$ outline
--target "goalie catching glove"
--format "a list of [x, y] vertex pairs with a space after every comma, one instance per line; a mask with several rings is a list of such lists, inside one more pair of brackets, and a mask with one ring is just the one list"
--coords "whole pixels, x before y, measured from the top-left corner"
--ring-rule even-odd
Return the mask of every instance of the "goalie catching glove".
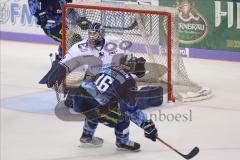
[[128, 70], [133, 74], [134, 74], [139, 78], [143, 77], [144, 76], [146, 71], [145, 66], [145, 64], [146, 60], [142, 57], [139, 58], [131, 56], [130, 58], [127, 56], [125, 56], [122, 60], [121, 65], [123, 68]]
[[155, 125], [152, 120], [148, 120], [146, 121], [141, 124], [141, 128], [144, 129], [144, 133], [145, 137], [151, 139], [152, 141], [156, 141], [157, 136], [158, 138], [157, 130], [155, 126]]

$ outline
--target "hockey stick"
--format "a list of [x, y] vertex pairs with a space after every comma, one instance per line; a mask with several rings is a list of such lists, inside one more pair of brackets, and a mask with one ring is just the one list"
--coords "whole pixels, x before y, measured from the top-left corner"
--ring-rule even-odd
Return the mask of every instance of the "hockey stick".
[[130, 30], [134, 29], [137, 25], [137, 23], [136, 18], [133, 23], [129, 26], [125, 27], [121, 27], [107, 26], [103, 26], [103, 28], [108, 29], [121, 30]]
[[[56, 94], [57, 101], [58, 103], [62, 100], [61, 99], [59, 91], [59, 87], [57, 81], [56, 82], [53, 86], [54, 89]], [[50, 58], [51, 64], [53, 64], [53, 53], [51, 53], [49, 54]]]
[[157, 136], [157, 140], [158, 140], [165, 145], [177, 153], [184, 158], [188, 160], [192, 158], [198, 154], [199, 152], [199, 148], [198, 147], [194, 147], [191, 151], [191, 152], [186, 155], [181, 153], [177, 150], [168, 144], [164, 141], [158, 137]]

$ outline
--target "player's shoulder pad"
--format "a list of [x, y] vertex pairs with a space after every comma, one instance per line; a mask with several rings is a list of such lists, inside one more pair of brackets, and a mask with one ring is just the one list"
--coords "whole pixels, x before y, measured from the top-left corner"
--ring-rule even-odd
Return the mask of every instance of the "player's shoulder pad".
[[84, 52], [85, 52], [87, 48], [87, 40], [85, 39], [81, 41], [76, 43], [73, 45], [71, 47], [68, 51], [70, 53], [77, 51], [81, 50], [79, 51]]

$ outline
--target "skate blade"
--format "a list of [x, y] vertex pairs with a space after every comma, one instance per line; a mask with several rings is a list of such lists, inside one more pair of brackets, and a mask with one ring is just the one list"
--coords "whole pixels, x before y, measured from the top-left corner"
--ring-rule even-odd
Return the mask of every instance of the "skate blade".
[[136, 150], [130, 150], [123, 148], [116, 148], [117, 151], [121, 151], [130, 152], [139, 152], [140, 150], [140, 148]]
[[102, 147], [103, 144], [98, 144], [84, 143], [79, 143], [81, 144], [77, 147], [82, 148], [98, 148]]

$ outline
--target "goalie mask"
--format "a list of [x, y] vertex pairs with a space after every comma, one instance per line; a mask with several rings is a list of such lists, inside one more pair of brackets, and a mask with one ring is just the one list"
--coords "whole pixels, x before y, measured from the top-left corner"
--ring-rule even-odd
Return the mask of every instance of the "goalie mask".
[[93, 47], [97, 47], [103, 45], [103, 40], [104, 42], [103, 35], [101, 25], [100, 23], [91, 23], [93, 24], [89, 25], [88, 32], [88, 41], [87, 41], [90, 46]]

